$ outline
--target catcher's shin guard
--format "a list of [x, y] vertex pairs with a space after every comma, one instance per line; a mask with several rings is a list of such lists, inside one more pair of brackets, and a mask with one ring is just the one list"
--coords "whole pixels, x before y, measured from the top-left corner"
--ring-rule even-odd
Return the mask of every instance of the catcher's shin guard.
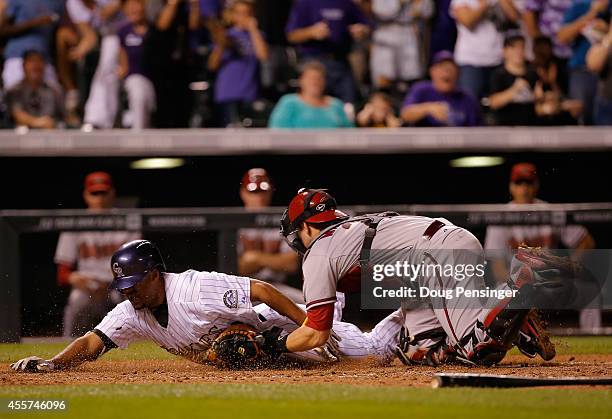
[[516, 291], [515, 296], [502, 301], [492, 308], [483, 320], [478, 322], [471, 334], [465, 337], [457, 346], [458, 359], [476, 364], [489, 365], [499, 362], [513, 345], [517, 344], [520, 350], [529, 356], [541, 355], [544, 360], [551, 360], [555, 355], [554, 345], [550, 341], [541, 322], [533, 309], [562, 307], [572, 301], [576, 292], [574, 281], [579, 268], [566, 258], [556, 257], [548, 252], [532, 248], [520, 247], [512, 263], [511, 276], [508, 282], [509, 287]]
[[[500, 361], [508, 350], [517, 342], [519, 349], [527, 355], [532, 354], [540, 354], [544, 360], [551, 360], [555, 355], [554, 347], [550, 341], [539, 318], [534, 317], [535, 311], [528, 308], [533, 307], [541, 300], [540, 290], [536, 285], [528, 284], [523, 284], [514, 297], [501, 302], [489, 312], [482, 323], [478, 323], [475, 329], [481, 328], [485, 336], [473, 342], [473, 348], [469, 353], [468, 360], [477, 364], [491, 365]], [[546, 299], [550, 295], [545, 295]]]
[[[476, 345], [470, 360], [477, 363], [482, 359], [491, 358], [488, 354], [492, 347], [494, 351], [504, 352], [510, 349], [515, 343], [519, 343], [519, 349], [527, 355], [532, 354], [540, 354], [544, 360], [551, 360], [555, 355], [554, 347], [550, 341], [539, 318], [535, 317], [535, 311], [529, 309], [541, 301], [542, 296], [538, 287], [531, 284], [524, 284], [517, 292], [515, 297], [502, 301], [489, 312], [482, 323], [482, 327], [487, 337], [484, 341]], [[549, 295], [545, 294], [544, 298], [549, 299]]]
[[483, 321], [477, 321], [471, 333], [467, 335], [455, 345], [456, 359], [469, 364], [490, 366], [501, 361], [518, 337], [521, 326], [528, 313], [523, 307], [529, 303], [534, 289], [530, 284], [526, 284], [517, 292], [515, 297], [503, 300], [487, 314]]
[[529, 311], [526, 307], [533, 305], [534, 287], [530, 284], [525, 284], [516, 293], [515, 297], [507, 299], [502, 301], [489, 312], [482, 323], [487, 335], [504, 347], [509, 349], [517, 338], [522, 324]]

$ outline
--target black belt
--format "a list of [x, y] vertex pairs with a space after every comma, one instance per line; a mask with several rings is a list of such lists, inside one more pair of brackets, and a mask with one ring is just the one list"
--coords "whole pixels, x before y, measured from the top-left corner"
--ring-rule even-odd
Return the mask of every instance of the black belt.
[[446, 225], [446, 224], [438, 220], [434, 220], [426, 229], [424, 233], [423, 234], [423, 238], [427, 240], [430, 240], [440, 229]]

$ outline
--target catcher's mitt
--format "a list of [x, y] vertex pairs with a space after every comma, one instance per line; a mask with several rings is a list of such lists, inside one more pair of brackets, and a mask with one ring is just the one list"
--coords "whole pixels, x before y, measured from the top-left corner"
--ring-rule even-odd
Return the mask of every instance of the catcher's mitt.
[[562, 276], [571, 278], [575, 278], [581, 270], [581, 266], [567, 257], [557, 256], [551, 251], [549, 250], [536, 247], [529, 247], [523, 244], [521, 244], [517, 250], [516, 258], [528, 266], [536, 271], [556, 270]]
[[207, 359], [215, 365], [223, 368], [238, 369], [249, 367], [257, 366], [261, 359], [265, 356], [261, 348], [260, 340], [256, 339], [258, 333], [252, 326], [245, 324], [234, 324], [222, 332], [213, 342], [208, 352]]

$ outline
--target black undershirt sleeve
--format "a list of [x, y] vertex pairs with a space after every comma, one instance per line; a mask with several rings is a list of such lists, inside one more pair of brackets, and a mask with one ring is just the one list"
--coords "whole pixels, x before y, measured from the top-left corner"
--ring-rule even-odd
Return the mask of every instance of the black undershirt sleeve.
[[103, 351], [100, 355], [104, 354], [110, 350], [118, 347], [111, 339], [98, 329], [93, 329], [92, 332], [98, 336], [102, 341], [105, 347]]

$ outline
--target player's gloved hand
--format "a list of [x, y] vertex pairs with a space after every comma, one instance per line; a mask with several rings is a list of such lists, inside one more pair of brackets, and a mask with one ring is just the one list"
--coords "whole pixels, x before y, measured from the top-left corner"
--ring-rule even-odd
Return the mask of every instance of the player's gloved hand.
[[36, 356], [29, 356], [31, 357], [24, 358], [10, 365], [12, 369], [18, 372], [27, 372], [31, 373], [38, 372], [48, 372], [54, 370], [54, 365], [52, 361], [48, 361]]
[[273, 359], [278, 359], [281, 354], [288, 352], [286, 345], [287, 337], [289, 335], [280, 336], [283, 331], [281, 328], [275, 326], [271, 329], [263, 332], [255, 338], [259, 343], [262, 350], [266, 355]]

